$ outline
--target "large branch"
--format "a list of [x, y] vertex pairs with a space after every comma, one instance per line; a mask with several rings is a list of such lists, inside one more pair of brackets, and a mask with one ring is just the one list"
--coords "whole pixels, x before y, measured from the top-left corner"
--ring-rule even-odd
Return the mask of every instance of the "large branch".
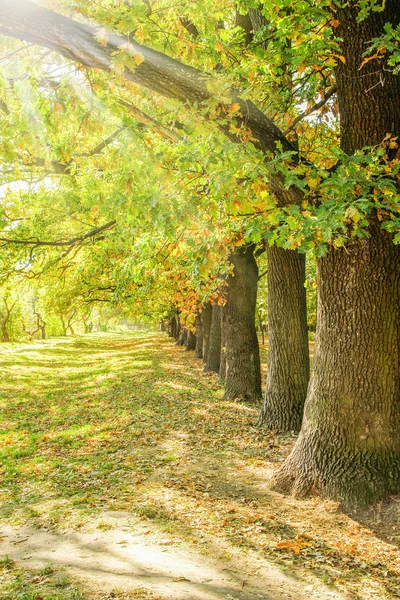
[[73, 246], [79, 243], [81, 243], [90, 238], [95, 238], [98, 234], [114, 227], [117, 221], [113, 220], [103, 225], [91, 230], [84, 235], [75, 237], [67, 240], [43, 241], [36, 238], [32, 239], [26, 239], [6, 238], [0, 237], [0, 242], [6, 245], [7, 244], [26, 245], [38, 247], [39, 246], [45, 246], [60, 247]]
[[[99, 32], [97, 28], [75, 21], [60, 14], [38, 6], [26, 0], [0, 0], [0, 34], [14, 37], [46, 47], [61, 54], [67, 58], [86, 66], [111, 72], [113, 68], [112, 58], [120, 51], [129, 51], [139, 64], [133, 69], [124, 67], [124, 78], [160, 94], [175, 99], [187, 104], [198, 105], [214, 99], [219, 105], [220, 120], [219, 127], [232, 139], [238, 141], [237, 126], [251, 131], [251, 142], [264, 153], [274, 153], [280, 148], [284, 151], [296, 151], [274, 123], [249, 100], [244, 100], [231, 91], [227, 97], [226, 89], [218, 94], [218, 85], [212, 77], [159, 52], [126, 38], [109, 33], [106, 42], [102, 43], [95, 38]], [[271, 178], [272, 190], [284, 201], [293, 201], [293, 195], [299, 197], [299, 191], [294, 189], [286, 190], [283, 177], [276, 175]], [[237, 105], [237, 111], [232, 111], [232, 105]]]

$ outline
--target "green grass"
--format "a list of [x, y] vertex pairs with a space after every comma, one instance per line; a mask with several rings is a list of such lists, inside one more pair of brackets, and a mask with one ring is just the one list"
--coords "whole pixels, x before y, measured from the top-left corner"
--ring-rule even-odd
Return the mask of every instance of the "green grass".
[[216, 452], [241, 446], [240, 431], [232, 438], [226, 434], [239, 424], [239, 429], [249, 425], [255, 417], [255, 409], [232, 404], [222, 420], [218, 412], [221, 391], [212, 378], [201, 380], [199, 374], [178, 363], [169, 353], [170, 342], [160, 334], [130, 334], [103, 334], [50, 340], [38, 346], [0, 347], [0, 376], [3, 382], [0, 403], [3, 425], [0, 435], [1, 492], [0, 519], [8, 523], [35, 521], [43, 514], [54, 523], [68, 515], [81, 519], [83, 515], [106, 509], [132, 508], [141, 485], [155, 470], [179, 459], [179, 437], [175, 448], [171, 446], [176, 435], [185, 430], [188, 437], [187, 445], [194, 454], [201, 444]]
[[60, 569], [55, 569], [49, 565], [41, 569], [33, 570], [29, 570], [18, 568], [14, 561], [6, 557], [0, 560], [0, 576], [1, 580], [0, 595], [1, 600], [86, 600], [68, 575]]
[[[390, 598], [400, 590], [396, 545], [399, 541], [396, 504], [386, 513], [391, 518], [376, 535], [375, 512], [362, 517], [369, 531], [323, 500], [299, 501], [271, 494], [265, 484], [266, 470], [280, 465], [294, 443], [294, 437], [257, 429], [258, 407], [223, 400], [223, 391], [216, 376], [203, 374], [202, 363], [162, 334], [144, 332], [96, 334], [56, 339], [29, 345], [0, 344], [1, 395], [0, 400], [0, 524], [24, 524], [51, 529], [78, 528], [97, 520], [97, 529], [105, 531], [111, 527], [103, 513], [110, 510], [125, 511], [142, 520], [152, 520], [155, 526], [170, 537], [188, 541], [211, 540], [213, 553], [222, 539], [220, 554], [255, 552], [260, 560], [271, 560], [302, 578], [326, 581], [363, 600]], [[94, 597], [76, 589], [63, 572], [34, 573], [22, 570], [6, 559], [0, 565], [3, 573], [0, 588], [0, 600], [80, 600]], [[129, 597], [148, 597], [147, 591], [133, 590]], [[298, 555], [289, 549], [301, 545]], [[302, 538], [305, 531], [311, 538]]]

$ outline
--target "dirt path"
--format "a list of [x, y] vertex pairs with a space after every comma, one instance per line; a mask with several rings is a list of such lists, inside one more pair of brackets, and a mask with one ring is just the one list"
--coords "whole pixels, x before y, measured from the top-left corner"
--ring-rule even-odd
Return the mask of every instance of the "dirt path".
[[320, 586], [318, 590], [283, 573], [276, 567], [264, 560], [239, 557], [223, 560], [215, 555], [211, 539], [196, 546], [171, 540], [152, 523], [146, 523], [128, 513], [118, 512], [107, 512], [80, 531], [69, 530], [61, 532], [32, 528], [3, 526], [0, 530], [0, 554], [15, 559], [28, 568], [42, 568], [48, 565], [65, 568], [67, 572], [81, 581], [91, 589], [94, 598], [105, 597], [114, 589], [129, 591], [141, 588], [151, 590], [156, 597], [173, 600], [260, 600], [302, 600], [307, 598], [340, 599], [340, 595]]

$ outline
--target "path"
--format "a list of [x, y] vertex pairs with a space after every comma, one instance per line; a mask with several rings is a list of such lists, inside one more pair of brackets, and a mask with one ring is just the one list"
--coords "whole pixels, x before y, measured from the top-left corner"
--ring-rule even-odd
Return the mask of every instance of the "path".
[[[57, 532], [23, 526], [17, 527], [3, 526], [0, 530], [0, 553], [19, 561], [28, 568], [41, 568], [49, 564], [63, 568], [90, 587], [95, 598], [108, 595], [113, 589], [132, 590], [139, 588], [149, 589], [158, 597], [173, 600], [304, 600], [312, 598], [337, 599], [342, 597], [322, 587], [316, 589], [282, 573], [278, 568], [259, 559], [254, 562], [241, 558], [224, 561], [214, 555], [215, 550], [210, 542], [204, 543], [200, 549], [188, 544], [174, 542], [158, 531], [154, 524], [145, 523], [128, 513], [118, 512], [107, 512], [82, 531]], [[99, 529], [95, 523], [105, 523], [111, 528], [106, 531]]]

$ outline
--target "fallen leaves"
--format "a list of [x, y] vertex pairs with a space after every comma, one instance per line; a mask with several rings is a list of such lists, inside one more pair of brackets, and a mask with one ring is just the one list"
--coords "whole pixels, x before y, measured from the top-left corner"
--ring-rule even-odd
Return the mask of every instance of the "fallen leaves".
[[283, 540], [277, 543], [276, 548], [280, 550], [286, 550], [294, 552], [294, 553], [299, 555], [303, 548], [310, 546], [310, 541], [312, 538], [307, 534], [299, 534], [292, 540]]
[[[83, 338], [80, 346], [68, 341], [53, 347], [51, 340], [43, 344], [42, 354], [22, 350], [0, 358], [8, 378], [2, 397], [4, 404], [4, 461], [2, 467], [2, 516], [5, 521], [30, 521], [37, 527], [76, 525], [103, 510], [127, 510], [143, 520], [144, 536], [157, 527], [165, 528], [159, 543], [160, 551], [167, 552], [170, 545], [189, 539], [206, 549], [211, 540], [233, 551], [250, 552], [265, 561], [289, 564], [300, 577], [328, 579], [345, 589], [357, 588], [365, 600], [378, 600], [395, 595], [400, 589], [400, 565], [397, 552], [399, 507], [393, 500], [391, 512], [383, 506], [364, 518], [364, 526], [341, 512], [337, 504], [317, 499], [306, 502], [271, 494], [265, 482], [268, 470], [279, 464], [290, 451], [296, 437], [255, 428], [258, 408], [223, 400], [217, 376], [202, 374], [202, 363], [161, 335], [134, 333]], [[121, 533], [120, 548], [129, 544], [127, 534]], [[262, 347], [263, 363], [267, 352]], [[9, 371], [10, 360], [16, 369]]]

